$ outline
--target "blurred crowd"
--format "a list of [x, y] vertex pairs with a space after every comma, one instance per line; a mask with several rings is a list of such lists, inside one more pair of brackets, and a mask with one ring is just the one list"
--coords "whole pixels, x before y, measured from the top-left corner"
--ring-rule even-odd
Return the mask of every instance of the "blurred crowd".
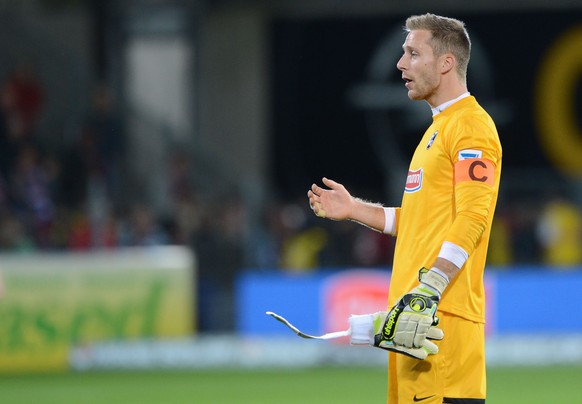
[[[0, 86], [0, 250], [16, 252], [57, 249], [80, 249], [152, 242], [165, 242], [165, 239], [147, 240], [152, 234], [143, 235], [138, 233], [148, 211], [137, 206], [133, 208], [127, 223], [117, 221], [117, 212], [106, 205], [113, 205], [118, 199], [124, 153], [122, 121], [115, 113], [111, 103], [111, 94], [105, 86], [95, 90], [91, 107], [70, 146], [57, 150], [38, 136], [40, 118], [45, 102], [43, 87], [32, 66], [24, 64], [16, 67]], [[97, 199], [96, 194], [101, 196], [104, 204], [101, 208], [93, 206]]]
[[[265, 213], [267, 233], [256, 254], [256, 266], [266, 268], [284, 268], [288, 271], [305, 271], [320, 267], [388, 267], [391, 262], [395, 239], [350, 222], [335, 222], [317, 218], [304, 200], [275, 205]], [[563, 270], [571, 270], [582, 264], [582, 210], [579, 205], [564, 196], [553, 195], [549, 198], [537, 200], [517, 200], [500, 202], [493, 225], [487, 265], [496, 270], [502, 270], [511, 266], [535, 266], [548, 265]]]
[[[92, 96], [91, 106], [73, 139], [64, 149], [56, 150], [40, 141], [37, 135], [45, 101], [42, 85], [31, 66], [16, 67], [0, 86], [0, 250], [6, 252], [28, 252], [42, 250], [88, 250], [100, 248], [177, 244], [190, 246], [197, 254], [200, 304], [215, 310], [201, 313], [200, 329], [229, 328], [232, 324], [212, 316], [222, 305], [227, 313], [232, 306], [234, 279], [242, 269], [251, 268], [264, 271], [279, 270], [301, 273], [315, 268], [368, 267], [389, 267], [395, 240], [351, 222], [334, 222], [315, 217], [309, 208], [306, 197], [295, 200], [271, 200], [251, 209], [244, 194], [235, 189], [229, 195], [216, 195], [203, 192], [196, 186], [192, 173], [194, 169], [191, 157], [179, 150], [169, 160], [167, 184], [169, 209], [164, 213], [157, 212], [144, 201], [128, 199], [125, 191], [127, 144], [123, 118], [116, 107], [111, 90], [106, 85], [98, 86]], [[582, 264], [582, 211], [580, 206], [565, 196], [553, 195], [547, 199], [500, 200], [492, 232], [488, 263], [491, 267], [502, 269], [510, 265], [530, 265], [547, 264], [569, 269]]]

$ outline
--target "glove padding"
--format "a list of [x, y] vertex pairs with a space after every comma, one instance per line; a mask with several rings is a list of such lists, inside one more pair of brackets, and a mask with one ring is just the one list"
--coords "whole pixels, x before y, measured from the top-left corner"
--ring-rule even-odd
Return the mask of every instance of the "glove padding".
[[428, 296], [414, 291], [403, 296], [390, 311], [387, 317], [382, 330], [381, 336], [383, 341], [389, 341], [407, 348], [419, 348], [427, 337], [430, 327], [437, 324], [436, 313], [439, 300], [437, 296]]
[[422, 268], [419, 272], [419, 285], [400, 299], [389, 313], [383, 328], [379, 343], [391, 343], [396, 352], [407, 353], [405, 349], [424, 348], [433, 354], [435, 345], [426, 340], [432, 337], [441, 335], [440, 340], [444, 335], [441, 329], [439, 334], [432, 333], [429, 337], [429, 331], [439, 324], [436, 313], [442, 294], [448, 285], [448, 280], [439, 270]]
[[421, 360], [425, 359], [428, 355], [438, 353], [438, 346], [429, 340], [439, 340], [443, 339], [444, 335], [443, 331], [435, 326], [439, 322], [437, 318], [435, 324], [430, 326], [427, 332], [427, 337], [419, 347], [408, 347], [397, 345], [392, 341], [383, 338], [384, 325], [387, 323], [391, 312], [380, 312], [364, 315], [353, 315], [349, 318], [351, 334], [349, 342], [353, 345], [369, 345], [383, 349], [407, 355]]
[[380, 332], [374, 336], [374, 345], [381, 348], [404, 354], [420, 359], [424, 359], [430, 354], [438, 354], [438, 347], [428, 339], [441, 339], [445, 336], [441, 329], [437, 328], [438, 320], [435, 313], [438, 305], [438, 297], [411, 292], [403, 296], [389, 312]]
[[[364, 342], [380, 348], [404, 354], [420, 359], [424, 359], [430, 354], [438, 354], [438, 347], [429, 340], [441, 340], [444, 336], [443, 331], [436, 327], [439, 321], [436, 312], [443, 292], [448, 285], [448, 279], [436, 271], [423, 268], [419, 271], [419, 285], [400, 299], [389, 312], [380, 312], [372, 315], [354, 316], [350, 317], [351, 333], [351, 343], [356, 345]], [[363, 317], [361, 325], [358, 317]], [[366, 320], [365, 316], [372, 316]]]

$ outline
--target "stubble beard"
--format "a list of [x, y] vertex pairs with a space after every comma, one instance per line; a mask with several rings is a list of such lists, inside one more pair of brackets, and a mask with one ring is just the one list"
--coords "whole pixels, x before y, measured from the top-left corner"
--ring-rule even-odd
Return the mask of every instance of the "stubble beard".
[[408, 94], [409, 99], [416, 101], [420, 101], [422, 100], [427, 101], [433, 97], [437, 93], [438, 84], [436, 81], [432, 81], [426, 80], [422, 85], [418, 85], [415, 81], [415, 89], [409, 89]]

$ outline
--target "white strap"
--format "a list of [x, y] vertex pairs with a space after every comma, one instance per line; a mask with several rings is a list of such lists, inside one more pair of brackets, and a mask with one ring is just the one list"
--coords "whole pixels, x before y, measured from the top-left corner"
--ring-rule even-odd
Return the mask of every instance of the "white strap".
[[468, 253], [464, 249], [457, 245], [451, 242], [445, 241], [442, 246], [438, 256], [439, 258], [443, 258], [451, 262], [460, 269], [462, 268], [468, 258]]
[[388, 207], [384, 207], [385, 219], [385, 224], [384, 228], [383, 233], [386, 234], [394, 235], [396, 231], [396, 209], [394, 208]]

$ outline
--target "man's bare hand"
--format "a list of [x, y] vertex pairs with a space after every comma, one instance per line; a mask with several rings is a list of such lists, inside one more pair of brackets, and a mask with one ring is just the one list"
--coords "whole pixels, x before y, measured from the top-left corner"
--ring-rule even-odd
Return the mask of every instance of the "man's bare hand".
[[314, 183], [311, 188], [307, 193], [309, 202], [311, 208], [317, 216], [334, 220], [344, 220], [352, 218], [352, 212], [354, 204], [354, 199], [343, 185], [325, 177], [321, 180], [328, 189], [321, 187]]

